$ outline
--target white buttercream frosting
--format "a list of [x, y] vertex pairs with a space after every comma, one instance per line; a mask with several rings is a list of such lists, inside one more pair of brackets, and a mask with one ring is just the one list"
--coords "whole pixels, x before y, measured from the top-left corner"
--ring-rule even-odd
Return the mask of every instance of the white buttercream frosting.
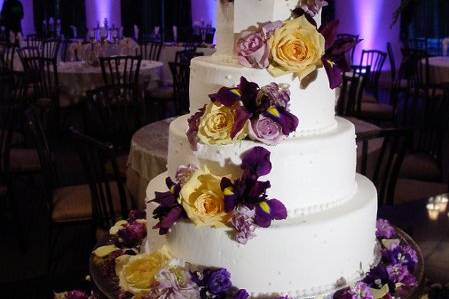
[[[286, 221], [279, 221], [267, 229], [257, 229], [255, 238], [250, 240], [246, 245], [242, 245], [233, 240], [231, 230], [202, 227], [186, 222], [177, 223], [168, 236], [167, 243], [173, 255], [193, 264], [212, 267], [226, 267], [232, 275], [232, 280], [236, 287], [247, 289], [254, 297], [276, 294], [288, 294], [294, 298], [324, 293], [335, 288], [336, 281], [343, 278], [348, 282], [361, 277], [361, 273], [368, 271], [375, 259], [375, 227], [377, 207], [376, 189], [371, 182], [362, 176], [357, 176], [358, 189], [355, 195], [349, 198], [343, 205], [320, 213], [307, 216], [290, 218]], [[149, 194], [164, 188], [165, 173], [151, 182], [147, 190]], [[148, 206], [148, 213], [152, 213], [152, 206]], [[290, 193], [296, 193], [295, 188], [291, 188]], [[154, 225], [154, 220], [150, 220], [149, 226]]]

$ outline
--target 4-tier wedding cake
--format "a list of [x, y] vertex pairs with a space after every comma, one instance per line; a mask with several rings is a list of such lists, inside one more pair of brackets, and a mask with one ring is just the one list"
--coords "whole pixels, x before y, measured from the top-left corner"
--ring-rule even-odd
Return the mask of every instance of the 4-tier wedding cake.
[[[356, 173], [355, 127], [351, 122], [335, 116], [335, 88], [341, 81], [341, 75], [347, 66], [342, 57], [350, 45], [335, 41], [336, 21], [321, 27], [321, 9], [326, 1], [314, 0], [217, 0], [217, 52], [209, 57], [199, 57], [192, 60], [190, 82], [190, 115], [181, 116], [171, 123], [169, 133], [168, 171], [152, 180], [147, 189], [148, 231], [159, 232], [172, 255], [192, 265], [227, 268], [231, 274], [234, 287], [247, 289], [252, 296], [268, 297], [282, 294], [299, 297], [328, 293], [342, 285], [359, 280], [375, 261], [377, 196], [375, 187], [368, 179]], [[155, 250], [154, 237], [150, 236], [145, 250]]]

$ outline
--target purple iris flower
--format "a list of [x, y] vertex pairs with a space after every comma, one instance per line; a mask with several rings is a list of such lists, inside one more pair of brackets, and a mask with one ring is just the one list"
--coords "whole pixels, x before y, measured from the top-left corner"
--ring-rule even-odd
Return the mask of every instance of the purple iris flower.
[[386, 268], [390, 278], [395, 284], [401, 284], [407, 287], [412, 287], [416, 286], [417, 282], [415, 277], [411, 274], [407, 267], [407, 266], [400, 264], [394, 264], [396, 265], [391, 265]]
[[171, 179], [172, 178], [167, 178], [166, 183], [169, 191], [165, 192], [155, 192], [155, 199], [151, 201], [159, 204], [159, 206], [154, 210], [153, 215], [153, 219], [159, 219], [159, 222], [152, 228], [159, 229], [159, 234], [162, 235], [167, 234], [169, 230], [174, 224], [177, 221], [185, 217], [185, 212], [182, 206], [178, 202], [179, 193], [181, 188], [179, 184], [175, 184]]
[[395, 291], [395, 283], [391, 280], [388, 272], [385, 266], [381, 263], [369, 271], [363, 281], [364, 282], [372, 288], [378, 289], [382, 288], [385, 284], [388, 284], [390, 291], [393, 292]]
[[360, 41], [352, 38], [346, 38], [336, 39], [337, 29], [339, 25], [339, 21], [337, 20], [329, 23], [319, 29], [320, 32], [324, 37], [326, 41], [325, 47], [326, 47], [325, 55], [323, 55], [322, 60], [330, 82], [330, 88], [334, 89], [342, 84], [343, 76], [344, 72], [350, 71], [351, 67], [349, 63], [346, 59], [345, 54], [353, 49]]
[[272, 165], [270, 161], [270, 157], [271, 153], [266, 149], [262, 147], [255, 147], [249, 150], [242, 154], [242, 162], [241, 167], [244, 172], [244, 176], [259, 178], [259, 177], [264, 176], [270, 173], [272, 168]]
[[383, 258], [390, 264], [400, 264], [404, 265], [411, 271], [413, 271], [418, 261], [417, 255], [415, 250], [409, 246], [407, 245], [402, 245], [394, 248], [390, 250], [387, 250], [383, 252]]

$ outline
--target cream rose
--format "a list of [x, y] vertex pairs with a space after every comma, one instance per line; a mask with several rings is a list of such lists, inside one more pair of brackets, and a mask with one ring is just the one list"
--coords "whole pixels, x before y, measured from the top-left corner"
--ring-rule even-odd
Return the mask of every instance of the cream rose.
[[270, 54], [271, 63], [268, 69], [272, 75], [279, 76], [288, 73], [295, 73], [301, 80], [321, 66], [322, 66], [321, 58], [325, 53], [325, 40], [322, 34], [318, 32], [315, 26], [308, 21], [305, 16], [288, 21], [280, 28], [275, 31], [268, 42], [271, 53]]
[[220, 186], [221, 178], [210, 173], [206, 170], [197, 170], [187, 183], [183, 187], [180, 192], [181, 196], [181, 203], [185, 210], [189, 219], [197, 225], [211, 226], [216, 227], [221, 227], [225, 226], [231, 216], [224, 211], [224, 195]]
[[126, 255], [118, 257], [116, 260], [116, 273], [119, 278], [119, 286], [124, 290], [136, 295], [141, 295], [149, 292], [149, 291], [155, 282], [155, 276], [160, 270], [168, 265], [170, 260], [170, 257], [167, 250], [164, 248], [151, 254], [144, 254], [133, 256]]
[[231, 133], [235, 119], [236, 107], [227, 107], [218, 103], [211, 103], [208, 104], [204, 113], [200, 120], [198, 132], [198, 137], [201, 142], [207, 144], [229, 144], [237, 140], [241, 140], [246, 137], [248, 129], [246, 124], [234, 138], [231, 138]]

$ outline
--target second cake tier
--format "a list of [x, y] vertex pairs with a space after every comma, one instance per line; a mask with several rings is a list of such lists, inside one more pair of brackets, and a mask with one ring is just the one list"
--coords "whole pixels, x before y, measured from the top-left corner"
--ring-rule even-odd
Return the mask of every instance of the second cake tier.
[[350, 122], [338, 117], [336, 129], [318, 135], [290, 138], [275, 147], [248, 140], [244, 140], [230, 145], [210, 145], [198, 144], [198, 150], [193, 152], [185, 134], [187, 127], [187, 116], [182, 116], [171, 123], [169, 135], [168, 175], [174, 177], [179, 166], [189, 164], [201, 168], [207, 167], [213, 174], [240, 176], [241, 155], [252, 148], [261, 145], [271, 152], [272, 172], [260, 180], [269, 180], [272, 186], [268, 191], [269, 197], [281, 200], [286, 207], [290, 216], [304, 215], [325, 210], [343, 203], [354, 194], [356, 187], [355, 175], [356, 169], [356, 154], [355, 131], [354, 125]]

